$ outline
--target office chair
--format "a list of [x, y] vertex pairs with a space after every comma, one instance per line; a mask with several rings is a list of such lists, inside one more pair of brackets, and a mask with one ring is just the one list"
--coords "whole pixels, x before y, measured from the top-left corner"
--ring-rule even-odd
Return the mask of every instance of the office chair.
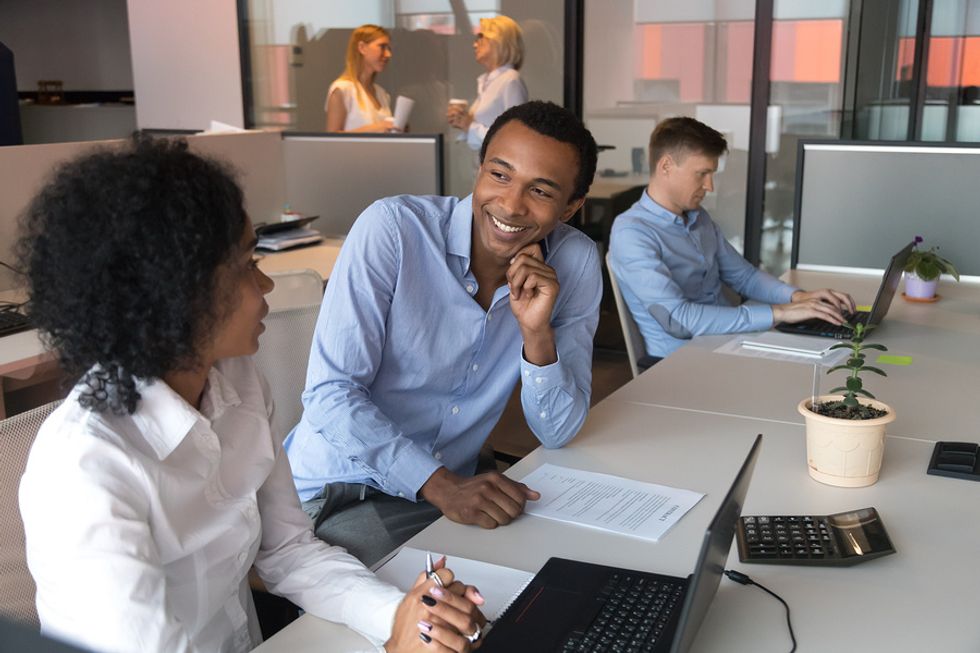
[[638, 361], [645, 355], [646, 350], [644, 340], [630, 311], [622, 296], [618, 282], [610, 264], [610, 257], [608, 252], [605, 257], [605, 261], [608, 272], [618, 314], [626, 345], [627, 353], [633, 378], [638, 377], [641, 371]]
[[271, 311], [264, 321], [266, 329], [259, 338], [259, 349], [255, 357], [256, 364], [267, 379], [275, 405], [272, 426], [277, 432], [286, 434], [297, 424], [302, 414], [301, 396], [305, 386], [305, 376], [314, 330], [322, 299], [323, 279], [312, 269], [276, 273], [269, 275], [276, 283], [275, 289], [266, 297]]
[[27, 567], [25, 551], [25, 535], [18, 503], [18, 490], [31, 446], [42, 423], [61, 402], [57, 401], [0, 421], [0, 616], [38, 628], [39, 624], [35, 603], [36, 587]]

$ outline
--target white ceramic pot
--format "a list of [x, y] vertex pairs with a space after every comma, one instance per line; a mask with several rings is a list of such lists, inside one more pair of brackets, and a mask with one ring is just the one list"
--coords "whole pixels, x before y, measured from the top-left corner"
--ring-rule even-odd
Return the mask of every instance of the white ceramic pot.
[[913, 272], [905, 272], [905, 295], [910, 298], [917, 299], [930, 299], [935, 296], [940, 277], [929, 281], [922, 280]]
[[[884, 403], [864, 398], [860, 402], [888, 412], [885, 416], [869, 420], [848, 420], [823, 416], [810, 410], [811, 398], [799, 402], [798, 411], [805, 417], [806, 427], [807, 461], [810, 477], [822, 483], [842, 487], [865, 487], [878, 481], [883, 453], [886, 425], [895, 420], [895, 411]], [[841, 399], [842, 395], [826, 395], [818, 398], [819, 403]]]

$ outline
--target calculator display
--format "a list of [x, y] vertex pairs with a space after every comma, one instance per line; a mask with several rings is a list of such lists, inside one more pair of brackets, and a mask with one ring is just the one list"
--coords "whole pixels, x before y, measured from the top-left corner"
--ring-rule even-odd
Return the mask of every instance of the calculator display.
[[875, 511], [867, 509], [829, 515], [826, 520], [835, 534], [839, 550], [842, 556], [862, 556], [877, 552], [891, 550], [891, 544], [882, 526], [882, 522]]

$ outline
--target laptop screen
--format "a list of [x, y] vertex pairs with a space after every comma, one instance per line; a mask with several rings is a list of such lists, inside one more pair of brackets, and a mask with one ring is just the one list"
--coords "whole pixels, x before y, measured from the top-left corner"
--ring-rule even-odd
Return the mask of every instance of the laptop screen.
[[892, 257], [886, 270], [873, 305], [867, 323], [872, 326], [879, 325], [886, 315], [899, 284], [907, 260], [914, 246], [913, 241]]
[[731, 547], [736, 527], [743, 505], [762, 439], [761, 434], [756, 437], [753, 445], [728, 492], [707, 529], [697, 563], [687, 591], [671, 653], [685, 653], [691, 646], [719, 586]]

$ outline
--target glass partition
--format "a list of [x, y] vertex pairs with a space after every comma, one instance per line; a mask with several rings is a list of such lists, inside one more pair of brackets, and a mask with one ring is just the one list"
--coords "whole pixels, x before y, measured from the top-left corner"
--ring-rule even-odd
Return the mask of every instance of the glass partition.
[[411, 133], [444, 133], [446, 191], [460, 196], [471, 192], [477, 157], [446, 123], [446, 110], [449, 98], [475, 99], [478, 76], [485, 71], [474, 59], [473, 40], [481, 18], [501, 14], [510, 15], [523, 29], [525, 44], [525, 64], [520, 72], [532, 98], [563, 102], [563, 75], [564, 1], [542, 0], [529, 4], [515, 0], [364, 0], [357, 2], [313, 0], [247, 0], [247, 15], [251, 96], [248, 100], [252, 125], [315, 133], [325, 129], [325, 104], [328, 87], [343, 71], [346, 46], [353, 29], [365, 23], [379, 24], [390, 31], [393, 57], [377, 79], [394, 100], [399, 94], [415, 100], [409, 123]]

